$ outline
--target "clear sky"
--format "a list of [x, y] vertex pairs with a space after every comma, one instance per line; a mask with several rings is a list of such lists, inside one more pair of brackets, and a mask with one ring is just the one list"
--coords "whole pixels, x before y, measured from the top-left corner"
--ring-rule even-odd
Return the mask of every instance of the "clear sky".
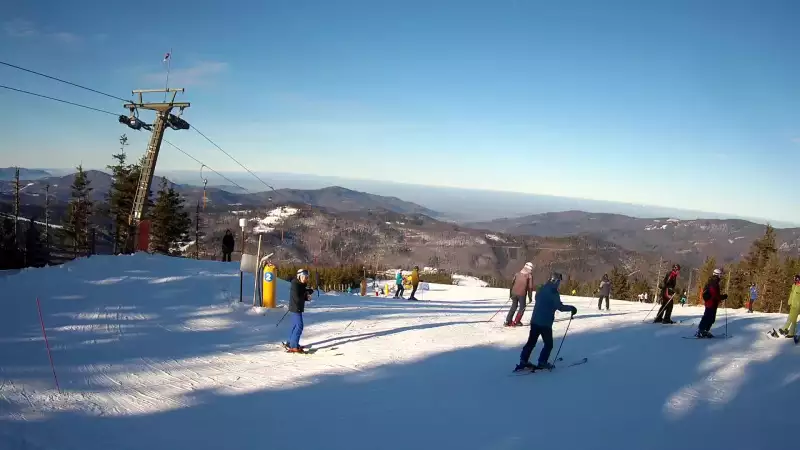
[[[0, 59], [125, 97], [135, 88], [163, 88], [165, 78], [164, 52], [173, 49], [171, 85], [187, 88], [185, 98], [193, 103], [183, 117], [254, 170], [360, 177], [424, 184], [505, 190], [660, 205], [800, 222], [800, 2], [791, 0], [537, 1], [512, 0], [294, 1], [243, 0], [234, 2], [207, 1], [135, 2], [6, 0], [0, 8]], [[114, 117], [0, 89], [0, 166], [53, 167], [106, 166], [122, 132], [131, 138], [129, 152], [139, 155], [146, 147], [147, 133], [127, 130]], [[0, 83], [125, 114], [119, 102], [0, 65]], [[241, 170], [193, 131], [167, 131], [167, 138], [217, 170]], [[158, 164], [161, 169], [191, 169], [198, 165], [166, 145]]]

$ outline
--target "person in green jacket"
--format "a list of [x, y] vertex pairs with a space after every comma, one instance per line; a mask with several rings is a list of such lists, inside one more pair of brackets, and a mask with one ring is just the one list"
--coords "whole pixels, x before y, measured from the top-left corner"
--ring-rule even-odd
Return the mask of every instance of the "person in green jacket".
[[783, 328], [778, 330], [780, 334], [788, 338], [791, 338], [795, 336], [797, 331], [797, 322], [798, 314], [800, 314], [800, 273], [794, 276], [794, 283], [789, 297], [788, 304], [790, 305], [790, 309], [787, 320]]

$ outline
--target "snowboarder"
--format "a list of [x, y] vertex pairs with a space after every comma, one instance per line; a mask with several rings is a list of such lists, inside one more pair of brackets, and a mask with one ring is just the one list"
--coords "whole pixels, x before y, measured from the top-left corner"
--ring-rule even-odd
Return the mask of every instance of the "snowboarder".
[[757, 298], [757, 290], [756, 285], [755, 283], [751, 283], [751, 285], [749, 289], [749, 294], [748, 313], [753, 313], [753, 305]]
[[717, 310], [721, 301], [727, 300], [728, 294], [720, 294], [720, 280], [723, 273], [721, 269], [714, 269], [711, 277], [704, 287], [702, 295], [705, 305], [705, 311], [698, 327], [698, 330], [695, 336], [699, 338], [711, 338], [715, 337], [709, 331], [715, 321]]
[[234, 249], [234, 237], [230, 229], [227, 229], [222, 240], [222, 249], [223, 257], [222, 262], [231, 262], [231, 255]]
[[403, 279], [402, 270], [398, 269], [395, 276], [396, 290], [394, 298], [403, 298], [404, 289], [403, 284]]
[[292, 321], [292, 326], [287, 347], [289, 352], [294, 353], [304, 353], [304, 348], [298, 344], [304, 328], [303, 317], [305, 302], [310, 300], [310, 293], [314, 291], [307, 288], [307, 284], [309, 277], [309, 272], [305, 269], [299, 269], [295, 278], [292, 279], [290, 290], [289, 311]]
[[415, 298], [415, 294], [417, 290], [419, 282], [419, 267], [415, 266], [412, 272], [411, 276], [411, 280], [412, 290], [409, 300], [419, 300]]
[[606, 306], [606, 310], [609, 311], [609, 299], [611, 288], [611, 283], [607, 274], [604, 274], [601, 281], [599, 288], [598, 310], [602, 310], [602, 302], [605, 298]]
[[667, 273], [660, 287], [661, 289], [661, 306], [653, 323], [673, 324], [675, 322], [671, 320], [671, 315], [673, 308], [673, 301], [677, 280], [680, 270], [680, 264], [674, 264], [671, 272]]
[[[533, 294], [533, 283], [532, 276], [533, 264], [530, 262], [526, 262], [523, 268], [513, 278], [509, 294], [512, 304], [507, 316], [504, 326], [511, 327], [522, 326], [521, 319], [524, 313], [526, 306], [526, 298], [531, 301]], [[513, 317], [515, 312], [517, 312], [516, 318]]]
[[[563, 312], [570, 311], [573, 317], [578, 311], [574, 306], [562, 304], [558, 290], [562, 277], [561, 273], [553, 273], [547, 282], [536, 291], [535, 302], [528, 339], [522, 350], [519, 363], [514, 371], [529, 369], [552, 369], [552, 365], [548, 361], [553, 345], [553, 332], [552, 328], [556, 309]], [[529, 362], [530, 356], [540, 335], [542, 338], [544, 345], [539, 357], [538, 364], [535, 366]]]
[[783, 328], [778, 330], [780, 334], [788, 338], [795, 337], [797, 330], [797, 319], [800, 312], [800, 273], [794, 276], [794, 283], [790, 292], [788, 303], [790, 305], [790, 309], [787, 320]]

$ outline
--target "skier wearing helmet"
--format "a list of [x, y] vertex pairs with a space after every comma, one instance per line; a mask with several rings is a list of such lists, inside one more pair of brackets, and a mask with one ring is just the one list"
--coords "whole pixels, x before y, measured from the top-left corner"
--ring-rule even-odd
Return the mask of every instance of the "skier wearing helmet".
[[[553, 345], [553, 332], [552, 328], [556, 309], [565, 312], [570, 311], [573, 317], [578, 311], [574, 306], [563, 304], [560, 299], [559, 286], [563, 276], [559, 273], [553, 273], [547, 282], [536, 292], [535, 301], [528, 340], [522, 350], [519, 363], [513, 371], [517, 372], [522, 370], [543, 369], [550, 369], [554, 367], [548, 361]], [[541, 352], [536, 367], [528, 361], [538, 339], [540, 335], [544, 343], [544, 347]]]
[[675, 264], [670, 272], [666, 274], [661, 286], [661, 305], [654, 321], [654, 323], [672, 324], [676, 322], [671, 320], [671, 316], [674, 304], [673, 300], [676, 293], [675, 290], [679, 273], [681, 268], [679, 264]]
[[721, 269], [714, 269], [711, 277], [706, 284], [703, 290], [702, 296], [705, 302], [705, 311], [698, 327], [698, 330], [695, 336], [699, 338], [711, 338], [715, 337], [709, 331], [716, 318], [716, 313], [719, 306], [720, 302], [726, 300], [728, 296], [727, 294], [721, 294], [720, 281], [723, 273]]
[[[523, 268], [514, 277], [512, 281], [512, 285], [509, 293], [512, 304], [505, 321], [504, 326], [510, 327], [522, 326], [521, 319], [524, 313], [526, 306], [526, 298], [531, 301], [533, 294], [533, 285], [532, 276], [533, 264], [530, 262], [526, 262]], [[517, 312], [515, 319], [514, 312]]]
[[783, 328], [778, 331], [787, 338], [795, 337], [797, 330], [797, 319], [800, 312], [800, 273], [794, 276], [794, 282], [790, 293], [788, 302], [790, 306], [790, 309], [787, 320]]

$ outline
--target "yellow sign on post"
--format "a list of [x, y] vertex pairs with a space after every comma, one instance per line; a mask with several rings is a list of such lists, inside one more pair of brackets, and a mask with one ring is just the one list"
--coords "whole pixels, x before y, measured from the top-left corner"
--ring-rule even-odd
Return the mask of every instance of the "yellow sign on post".
[[264, 267], [263, 276], [262, 303], [262, 307], [274, 308], [276, 301], [276, 287], [277, 281], [276, 266], [270, 263], [269, 263]]

